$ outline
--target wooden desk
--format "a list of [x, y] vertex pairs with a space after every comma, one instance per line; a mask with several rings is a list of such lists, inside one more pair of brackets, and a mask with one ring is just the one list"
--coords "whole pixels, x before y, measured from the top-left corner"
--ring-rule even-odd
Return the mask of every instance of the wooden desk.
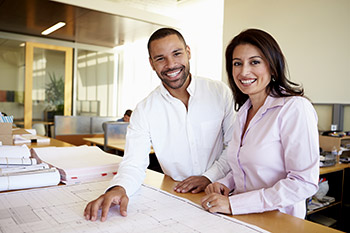
[[328, 173], [344, 170], [346, 168], [350, 168], [350, 164], [340, 163], [342, 164], [337, 164], [333, 166], [328, 167], [324, 167], [320, 168], [320, 175], [328, 174]]
[[[325, 233], [342, 232], [337, 230], [318, 224], [275, 211], [271, 211], [267, 212], [254, 214], [240, 215], [230, 216], [242, 221], [252, 224], [269, 231], [273, 232], [296, 233], [294, 232], [303, 233], [308, 233], [312, 232]], [[184, 194], [176, 193], [173, 189], [177, 183], [168, 176], [147, 169], [147, 174], [144, 183], [154, 187], [159, 188], [170, 193], [190, 200], [195, 203], [200, 204], [200, 200], [205, 194], [202, 192], [198, 194], [194, 194], [188, 193]]]
[[[97, 146], [96, 145], [100, 146], [104, 146], [104, 138], [98, 137], [94, 138], [83, 138], [83, 140], [87, 142], [89, 144], [93, 146]], [[115, 142], [112, 144], [110, 144], [106, 145], [110, 148], [115, 149], [120, 151], [124, 151], [125, 149], [125, 140], [121, 139], [120, 140], [120, 141]]]
[[75, 145], [73, 145], [68, 143], [52, 138], [50, 138], [50, 142], [36, 143], [19, 143], [14, 145], [26, 145], [30, 148], [45, 147], [52, 147], [50, 146], [59, 147], [70, 147]]
[[[125, 139], [118, 139], [120, 140], [115, 140], [107, 145], [108, 148], [115, 149], [119, 151], [123, 151], [124, 153], [125, 147]], [[96, 146], [96, 145], [100, 146], [104, 146], [104, 138], [97, 137], [95, 138], [83, 138], [83, 140], [87, 142], [90, 145]], [[154, 154], [154, 150], [151, 148], [150, 154]]]
[[[334, 229], [326, 227], [322, 225], [318, 224], [275, 211], [270, 211], [268, 212], [253, 214], [230, 216], [239, 220], [252, 224], [269, 231], [274, 232], [295, 233], [293, 232], [304, 233], [314, 232], [323, 233], [332, 233], [341, 232]], [[184, 194], [174, 192], [173, 189], [178, 182], [174, 181], [170, 177], [160, 173], [151, 170], [147, 170], [145, 179], [144, 183], [156, 188], [158, 188], [180, 197], [186, 198], [190, 200], [195, 203], [200, 204], [201, 198], [205, 195], [204, 192], [197, 194], [186, 193]], [[60, 141], [55, 139], [51, 139], [50, 143], [45, 145], [41, 143], [40, 144], [34, 143], [28, 145], [29, 147], [52, 146], [72, 146], [71, 144]]]

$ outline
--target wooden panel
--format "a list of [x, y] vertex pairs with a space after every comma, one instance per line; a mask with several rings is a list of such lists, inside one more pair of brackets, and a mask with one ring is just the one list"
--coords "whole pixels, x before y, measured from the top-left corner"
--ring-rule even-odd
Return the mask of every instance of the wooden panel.
[[26, 43], [25, 64], [25, 80], [24, 101], [24, 128], [28, 129], [32, 128], [32, 94], [33, 80], [32, 82], [33, 76], [32, 78], [33, 72], [33, 49], [34, 51], [33, 45], [30, 41]]
[[[4, 31], [55, 39], [78, 42], [79, 43], [90, 44], [112, 48], [116, 46], [142, 38], [147, 37], [160, 26], [155, 24], [98, 11], [91, 10], [75, 6], [47, 0], [0, 0], [0, 31]], [[62, 21], [67, 24], [60, 29], [46, 36], [41, 35], [42, 31], [55, 24]]]
[[73, 65], [73, 49], [71, 48], [66, 48], [65, 52], [65, 78], [64, 97], [64, 115], [67, 116], [71, 115], [72, 113], [72, 87], [72, 79], [73, 69], [72, 71]]

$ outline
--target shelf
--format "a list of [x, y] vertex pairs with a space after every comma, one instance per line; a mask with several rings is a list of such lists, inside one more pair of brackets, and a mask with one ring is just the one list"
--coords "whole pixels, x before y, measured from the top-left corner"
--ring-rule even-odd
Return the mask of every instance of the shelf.
[[338, 202], [334, 202], [329, 204], [330, 205], [326, 205], [314, 210], [307, 211], [307, 215], [310, 215], [323, 210], [337, 205], [341, 205], [341, 203], [339, 200]]

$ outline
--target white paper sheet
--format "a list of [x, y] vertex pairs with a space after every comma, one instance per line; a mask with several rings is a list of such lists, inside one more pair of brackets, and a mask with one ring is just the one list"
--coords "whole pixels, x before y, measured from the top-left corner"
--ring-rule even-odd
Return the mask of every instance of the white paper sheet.
[[[0, 191], [11, 190], [30, 188], [41, 187], [55, 185], [59, 184], [60, 180], [60, 176], [58, 170], [54, 168], [51, 168], [51, 169], [36, 171], [31, 172], [19, 173], [8, 175], [1, 175], [0, 178]], [[0, 221], [0, 227], [1, 225], [1, 219]], [[0, 231], [1, 233], [1, 228]]]
[[154, 233], [185, 232], [208, 233], [216, 232], [265, 233], [266, 231], [259, 228], [225, 216], [212, 214], [204, 210], [200, 207], [187, 200], [174, 196], [163, 191], [146, 186], [142, 186], [138, 192], [130, 198], [127, 217], [120, 216], [118, 206], [112, 207], [109, 214], [106, 222], [97, 221], [93, 222], [85, 220], [83, 216], [83, 212], [87, 203], [104, 192], [109, 182], [96, 182], [77, 185], [65, 186], [61, 186], [24, 191], [5, 193], [0, 194], [0, 224], [2, 233], [41, 233], [45, 232], [100, 233], [112, 233], [116, 232], [131, 233], [140, 232], [145, 233], [149, 232]]

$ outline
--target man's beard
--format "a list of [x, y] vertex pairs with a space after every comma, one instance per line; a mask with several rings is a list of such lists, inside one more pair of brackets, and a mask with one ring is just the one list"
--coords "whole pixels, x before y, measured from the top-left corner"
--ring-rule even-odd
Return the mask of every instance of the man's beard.
[[[187, 78], [189, 74], [189, 70], [188, 68], [187, 70], [185, 66], [181, 66], [182, 70], [181, 69], [182, 75], [176, 80], [169, 80], [165, 74], [172, 71], [173, 70], [177, 70], [178, 68], [169, 69], [165, 71], [160, 74], [157, 73], [158, 77], [166, 84], [166, 86], [170, 87], [172, 89], [178, 89], [182, 87], [186, 81]], [[166, 78], [163, 78], [164, 77]]]

